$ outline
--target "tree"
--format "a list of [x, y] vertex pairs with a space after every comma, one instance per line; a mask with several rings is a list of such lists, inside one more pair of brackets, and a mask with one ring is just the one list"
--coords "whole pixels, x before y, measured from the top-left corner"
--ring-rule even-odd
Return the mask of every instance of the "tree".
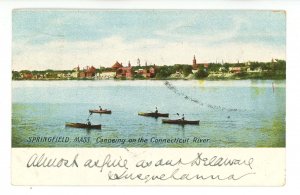
[[20, 73], [24, 74], [28, 74], [32, 72], [28, 70], [21, 70]]
[[137, 74], [135, 74], [134, 77], [134, 79], [142, 80], [146, 79], [143, 75]]
[[192, 72], [192, 66], [188, 65], [184, 65], [186, 66], [183, 66], [183, 74], [185, 77], [191, 74]]
[[21, 77], [20, 73], [17, 71], [12, 71], [12, 78], [13, 80], [18, 79], [22, 78]]
[[286, 61], [284, 60], [280, 60], [276, 59], [276, 62], [274, 66], [275, 66], [274, 69], [280, 71], [286, 71]]
[[206, 71], [202, 68], [200, 68], [195, 74], [195, 78], [197, 79], [201, 79], [207, 77], [208, 75], [207, 71]]
[[174, 68], [171, 66], [163, 66], [159, 68], [156, 75], [156, 78], [162, 79], [166, 79], [168, 77], [172, 74], [176, 72]]
[[250, 65], [250, 69], [253, 70], [258, 69], [256, 68], [261, 67], [260, 63], [256, 62], [251, 62]]
[[219, 71], [219, 69], [223, 66], [221, 64], [217, 63], [210, 63], [208, 67], [209, 71], [214, 71], [215, 72]]

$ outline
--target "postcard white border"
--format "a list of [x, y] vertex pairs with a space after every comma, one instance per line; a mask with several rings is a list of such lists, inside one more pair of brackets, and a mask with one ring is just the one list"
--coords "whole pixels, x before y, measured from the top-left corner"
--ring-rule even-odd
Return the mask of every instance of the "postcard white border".
[[[299, 11], [300, 3], [292, 0], [280, 1], [273, 0], [253, 1], [248, 0], [224, 1], [217, 0], [213, 1], [204, 1], [199, 2], [189, 1], [180, 2], [166, 1], [162, 2], [152, 1], [122, 1], [107, 2], [91, 1], [83, 1], [85, 3], [65, 1], [61, 2], [53, 1], [43, 1], [19, 2], [15, 1], [11, 2], [0, 2], [0, 61], [2, 72], [0, 79], [1, 92], [3, 92], [2, 101], [0, 101], [0, 112], [2, 128], [2, 135], [3, 141], [0, 148], [1, 160], [1, 175], [0, 179], [1, 187], [1, 194], [3, 192], [33, 194], [58, 194], [63, 193], [82, 194], [99, 192], [100, 188], [55, 188], [51, 187], [30, 189], [30, 187], [15, 187], [11, 185], [11, 161], [9, 157], [11, 153], [11, 116], [7, 113], [11, 113], [11, 82], [10, 73], [11, 69], [9, 65], [11, 60], [11, 10], [14, 8], [98, 8], [126, 8], [131, 9], [150, 8], [158, 9], [162, 8], [183, 9], [278, 9], [287, 11], [287, 127], [287, 180], [287, 184], [281, 188], [221, 188], [201, 188], [201, 193], [204, 194], [208, 193], [213, 194], [227, 193], [234, 194], [252, 194], [256, 193], [260, 194], [264, 193], [281, 194], [295, 194], [299, 189], [298, 183], [300, 179], [299, 172], [300, 159], [298, 153], [300, 132], [297, 121], [299, 120], [300, 112], [300, 104], [299, 106], [300, 93], [299, 88], [300, 78], [298, 74], [300, 71], [299, 61], [300, 41], [300, 29], [299, 27], [300, 15]], [[109, 188], [101, 189], [101, 193], [109, 193], [112, 191], [119, 193], [127, 192], [131, 193], [138, 192], [145, 194], [154, 194], [158, 193], [167, 194], [171, 193], [176, 194], [199, 193], [198, 188], [171, 188], [167, 187], [163, 188], [139, 188], [139, 191], [132, 188], [126, 188], [122, 187], [117, 189]]]

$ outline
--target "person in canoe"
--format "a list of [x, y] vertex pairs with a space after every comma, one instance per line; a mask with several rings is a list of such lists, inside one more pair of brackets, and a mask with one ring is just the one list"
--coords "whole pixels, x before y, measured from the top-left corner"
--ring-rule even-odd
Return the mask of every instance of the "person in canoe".
[[102, 107], [100, 106], [99, 105], [99, 110], [102, 111]]
[[183, 113], [181, 120], [184, 121], [185, 119], [184, 115]]
[[88, 117], [87, 121], [87, 125], [90, 126], [91, 126], [91, 123]]
[[156, 106], [155, 109], [156, 107], [155, 114], [159, 113], [158, 112], [158, 110]]

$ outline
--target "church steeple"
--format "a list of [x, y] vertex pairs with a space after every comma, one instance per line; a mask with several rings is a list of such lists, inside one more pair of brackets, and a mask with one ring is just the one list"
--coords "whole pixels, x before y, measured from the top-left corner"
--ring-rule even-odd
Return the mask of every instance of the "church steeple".
[[196, 66], [196, 59], [194, 54], [193, 62], [193, 66]]
[[192, 67], [193, 70], [198, 70], [199, 68], [199, 64], [198, 66], [196, 60], [195, 55], [194, 55]]
[[137, 66], [140, 66], [140, 59], [138, 57], [137, 62]]

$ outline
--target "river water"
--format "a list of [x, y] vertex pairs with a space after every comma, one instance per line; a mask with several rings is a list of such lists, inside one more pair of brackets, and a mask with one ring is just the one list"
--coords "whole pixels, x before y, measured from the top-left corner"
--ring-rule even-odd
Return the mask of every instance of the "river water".
[[[286, 94], [285, 81], [259, 80], [219, 81], [118, 81], [111, 80], [107, 81], [98, 81], [12, 81], [12, 147], [19, 147], [285, 147], [285, 120], [286, 112], [285, 108]], [[170, 124], [162, 124], [161, 118], [153, 118], [138, 116], [138, 112], [147, 112], [154, 111], [157, 105], [159, 112], [169, 113], [172, 120], [180, 117], [176, 114], [185, 115], [186, 120], [200, 120], [200, 125], [187, 125], [183, 126]], [[85, 122], [89, 115], [88, 109], [97, 109], [99, 105], [112, 110], [112, 115], [104, 115], [94, 114], [89, 117], [93, 124], [102, 124], [102, 130], [73, 129], [64, 127], [66, 122]], [[31, 142], [33, 138], [46, 138], [46, 141]], [[64, 142], [58, 141], [51, 141], [52, 137], [64, 139]], [[188, 140], [182, 144], [173, 140]], [[122, 138], [126, 142], [119, 142]], [[137, 141], [143, 137], [143, 141]]]

